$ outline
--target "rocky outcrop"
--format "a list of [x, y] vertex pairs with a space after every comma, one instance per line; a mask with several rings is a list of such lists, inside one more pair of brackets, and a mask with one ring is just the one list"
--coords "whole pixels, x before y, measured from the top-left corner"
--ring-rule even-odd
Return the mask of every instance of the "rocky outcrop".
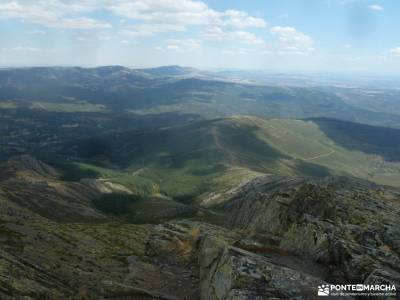
[[[93, 199], [99, 198], [102, 192], [97, 186], [93, 186], [84, 182], [69, 182], [60, 180], [60, 172], [52, 167], [28, 155], [17, 156], [1, 164], [0, 171], [0, 189], [7, 199], [42, 216], [52, 220], [61, 221], [84, 221], [105, 220], [107, 217], [95, 209], [92, 204]], [[108, 191], [112, 191], [111, 186], [104, 183], [99, 184]], [[115, 189], [121, 192], [122, 187], [117, 186]]]
[[247, 233], [249, 239], [257, 242], [256, 250], [271, 247], [311, 261], [325, 267], [325, 272], [321, 278], [330, 282], [343, 283], [353, 282], [362, 283], [374, 282], [383, 284], [389, 282], [400, 288], [400, 254], [399, 250], [400, 206], [400, 191], [381, 187], [365, 181], [347, 178], [328, 178], [319, 180], [303, 179], [288, 179], [271, 176], [267, 176], [250, 184], [224, 207], [231, 211], [229, 222], [229, 226]]
[[316, 299], [316, 287], [322, 283], [321, 279], [307, 274], [278, 264], [272, 259], [265, 256], [256, 254], [227, 244], [217, 239], [206, 237], [203, 241], [199, 256], [200, 262], [200, 277], [201, 299], [244, 299]]
[[16, 178], [35, 181], [39, 181], [48, 178], [54, 178], [60, 175], [58, 171], [52, 167], [40, 161], [29, 155], [20, 155], [22, 156], [17, 156], [1, 164], [0, 180], [4, 180], [12, 178]]
[[99, 193], [106, 194], [118, 193], [119, 194], [126, 194], [130, 195], [133, 194], [132, 191], [120, 184], [113, 183], [108, 181], [90, 178], [86, 178], [79, 181], [81, 182], [81, 183], [93, 189], [98, 191]]
[[[162, 299], [166, 300], [183, 299], [194, 300], [317, 299], [317, 285], [333, 283], [395, 284], [400, 290], [400, 194], [398, 190], [375, 185], [365, 181], [346, 178], [311, 179], [270, 176], [259, 177], [239, 188], [231, 198], [219, 207], [221, 211], [215, 212], [208, 208], [201, 208], [201, 213], [174, 214], [156, 224], [130, 224], [124, 219], [116, 219], [102, 214], [92, 206], [91, 199], [101, 194], [96, 182], [64, 182], [48, 175], [40, 185], [30, 177], [0, 179], [0, 299]], [[151, 207], [150, 213], [168, 216], [168, 209], [182, 209], [176, 206], [162, 206], [155, 200], [148, 199], [150, 206], [135, 205], [138, 214]], [[216, 216], [226, 216], [226, 226], [211, 224]], [[36, 171], [35, 178], [45, 178]]]

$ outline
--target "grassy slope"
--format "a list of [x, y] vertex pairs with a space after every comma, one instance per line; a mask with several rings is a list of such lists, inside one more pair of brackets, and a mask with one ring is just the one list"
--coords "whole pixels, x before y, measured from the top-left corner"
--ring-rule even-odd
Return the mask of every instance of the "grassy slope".
[[[366, 147], [357, 149], [349, 144], [343, 143], [344, 137], [338, 134], [346, 134], [348, 139], [355, 139], [355, 134], [356, 128], [367, 126], [345, 122], [345, 132], [340, 132], [333, 127], [332, 121], [326, 120], [311, 120], [307, 121], [293, 120], [283, 120], [275, 119], [266, 121], [259, 119], [248, 119], [259, 125], [261, 129], [258, 133], [261, 139], [267, 140], [270, 144], [277, 148], [283, 153], [293, 158], [323, 166], [329, 169], [334, 174], [345, 174], [367, 179], [378, 183], [399, 186], [400, 172], [400, 157], [392, 157], [391, 162], [387, 158], [387, 150], [384, 146], [380, 147], [375, 145], [375, 153], [368, 151]], [[370, 137], [364, 138], [364, 144], [368, 139], [372, 145], [376, 138], [369, 130]], [[392, 130], [382, 128], [381, 136], [385, 135], [385, 130], [393, 131]], [[389, 139], [392, 137], [388, 136], [385, 138]], [[392, 148], [393, 153], [396, 149]]]
[[[97, 167], [92, 164], [80, 164], [81, 168], [94, 170], [99, 173], [101, 178], [125, 185], [137, 193], [148, 194], [162, 194], [183, 202], [199, 199], [206, 201], [232, 189], [252, 178], [261, 174], [270, 173], [289, 176], [304, 175], [312, 176], [339, 175], [350, 175], [371, 180], [379, 183], [398, 186], [400, 181], [400, 163], [393, 159], [389, 162], [385, 157], [384, 149], [374, 148], [374, 153], [354, 149], [343, 143], [342, 139], [334, 136], [334, 131], [326, 130], [330, 124], [321, 120], [307, 120], [265, 119], [241, 116], [199, 122], [188, 125], [157, 130], [123, 133], [102, 138], [111, 148], [110, 160], [122, 167], [118, 170]], [[81, 141], [80, 148], [86, 149], [89, 141]], [[352, 126], [360, 126], [348, 122], [348, 131], [352, 131]], [[382, 149], [382, 156], [378, 153]]]

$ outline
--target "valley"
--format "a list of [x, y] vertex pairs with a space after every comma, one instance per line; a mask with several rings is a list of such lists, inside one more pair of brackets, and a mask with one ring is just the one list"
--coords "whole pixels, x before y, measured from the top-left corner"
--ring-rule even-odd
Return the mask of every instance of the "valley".
[[331, 83], [300, 85], [288, 76], [286, 84], [278, 84], [271, 76], [239, 81], [225, 73], [173, 66], [144, 69], [111, 66], [95, 68], [62, 67], [8, 68], [0, 69], [0, 299], [190, 299], [317, 299], [317, 287], [322, 284], [335, 283], [393, 284], [400, 288], [400, 116], [396, 109], [396, 92], [389, 86], [367, 93], [364, 86], [356, 80], [351, 88]]
[[400, 0], [287, 0], [273, 1], [145, 0], [0, 0], [0, 300], [321, 300], [400, 300], [400, 42], [398, 38]]

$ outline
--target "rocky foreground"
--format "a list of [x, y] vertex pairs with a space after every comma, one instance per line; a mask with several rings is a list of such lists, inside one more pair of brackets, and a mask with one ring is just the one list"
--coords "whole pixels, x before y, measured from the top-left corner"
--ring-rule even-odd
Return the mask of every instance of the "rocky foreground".
[[306, 179], [271, 176], [258, 177], [242, 187], [225, 202], [208, 210], [226, 215], [223, 227], [201, 217], [207, 210], [199, 209], [195, 215], [170, 219], [157, 224], [129, 224], [96, 210], [91, 202], [108, 187], [90, 183], [61, 181], [56, 170], [30, 157], [22, 157], [2, 165], [0, 172], [0, 299], [317, 299], [317, 286], [326, 283], [395, 284], [400, 291], [400, 191], [349, 178]]

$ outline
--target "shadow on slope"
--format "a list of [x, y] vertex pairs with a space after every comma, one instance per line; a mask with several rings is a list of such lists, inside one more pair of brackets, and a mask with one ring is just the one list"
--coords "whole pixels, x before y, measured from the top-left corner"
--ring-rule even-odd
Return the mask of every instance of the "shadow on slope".
[[382, 156], [387, 161], [396, 162], [400, 162], [400, 130], [391, 128], [373, 126], [345, 121], [332, 119], [319, 118], [317, 119], [309, 119], [317, 124], [322, 131], [332, 140], [338, 144], [350, 150], [355, 150], [370, 154], [374, 154]]
[[[272, 172], [272, 166], [280, 162], [286, 163], [293, 158], [281, 152], [262, 139], [258, 137], [257, 132], [261, 128], [239, 117], [194, 122], [187, 125], [150, 130], [130, 131], [114, 134], [105, 135], [78, 141], [75, 145], [77, 156], [85, 159], [98, 155], [123, 168], [147, 166], [176, 169], [182, 169], [191, 166], [189, 173], [200, 176], [223, 171], [230, 167], [242, 167], [261, 172]], [[311, 176], [330, 175], [326, 168], [307, 162], [294, 161], [289, 165], [298, 173]]]
[[[331, 174], [327, 168], [312, 163], [294, 159], [272, 146], [268, 142], [258, 136], [259, 127], [248, 118], [241, 117], [228, 118], [195, 122], [187, 125], [149, 130], [140, 130], [121, 132], [117, 134], [108, 134], [88, 139], [80, 140], [68, 147], [76, 150], [77, 160], [83, 160], [89, 163], [95, 171], [98, 164], [106, 168], [115, 168], [114, 172], [103, 172], [102, 178], [106, 178], [124, 184], [144, 180], [151, 182], [152, 189], [168, 197], [184, 203], [190, 203], [200, 196], [222, 189], [230, 189], [247, 180], [249, 176], [256, 176], [262, 173], [269, 173], [290, 176], [302, 175], [307, 176], [326, 176]], [[117, 172], [124, 175], [111, 175]]]

